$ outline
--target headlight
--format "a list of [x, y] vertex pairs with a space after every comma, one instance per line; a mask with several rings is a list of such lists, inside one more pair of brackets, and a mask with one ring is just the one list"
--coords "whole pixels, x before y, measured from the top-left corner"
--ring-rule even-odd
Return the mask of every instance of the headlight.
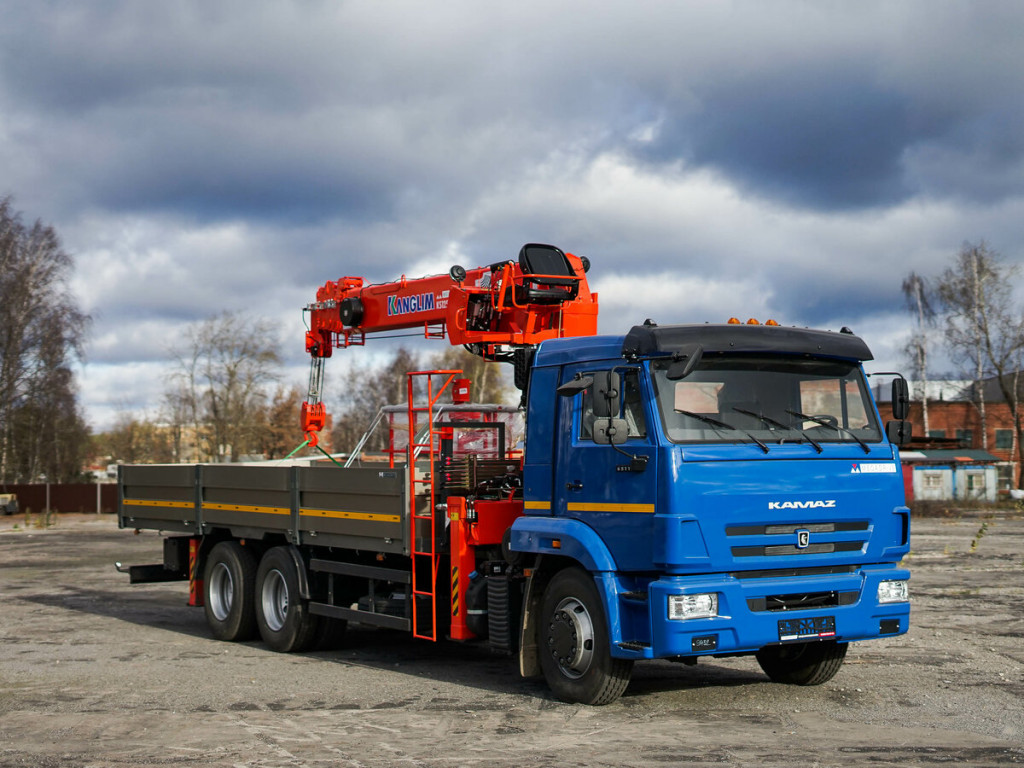
[[878, 603], [885, 603], [905, 602], [909, 601], [909, 593], [908, 582], [905, 580], [889, 580], [879, 582], [877, 593]]
[[718, 615], [718, 593], [705, 593], [707, 594], [668, 595], [668, 620], [681, 620], [714, 617]]

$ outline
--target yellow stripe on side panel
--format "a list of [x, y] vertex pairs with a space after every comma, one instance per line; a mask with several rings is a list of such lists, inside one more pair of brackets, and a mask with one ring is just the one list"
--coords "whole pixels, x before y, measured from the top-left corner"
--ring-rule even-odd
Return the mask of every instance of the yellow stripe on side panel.
[[194, 503], [186, 501], [172, 501], [150, 500], [126, 499], [121, 502], [125, 505], [149, 507], [179, 508], [184, 509], [190, 509], [194, 507]]
[[523, 507], [528, 510], [542, 510], [549, 511], [551, 507], [550, 501], [526, 501]]
[[206, 510], [235, 511], [240, 512], [270, 514], [281, 515], [290, 515], [290, 509], [286, 507], [259, 506], [217, 503], [203, 503], [202, 508]]
[[585, 512], [608, 512], [631, 513], [653, 514], [655, 511], [655, 504], [634, 504], [604, 503], [576, 502], [567, 504], [568, 511]]
[[341, 519], [363, 520], [377, 522], [397, 523], [401, 522], [401, 516], [397, 515], [370, 513], [352, 512], [302, 508], [299, 513], [303, 516], [326, 518]]

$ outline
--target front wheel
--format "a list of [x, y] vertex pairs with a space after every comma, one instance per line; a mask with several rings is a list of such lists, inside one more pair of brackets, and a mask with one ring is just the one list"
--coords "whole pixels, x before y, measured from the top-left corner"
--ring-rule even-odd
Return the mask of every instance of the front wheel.
[[272, 649], [279, 652], [296, 652], [308, 649], [317, 638], [320, 617], [310, 614], [308, 603], [300, 597], [298, 567], [287, 547], [275, 547], [265, 553], [260, 562], [256, 577], [256, 621], [262, 639]]
[[599, 594], [592, 577], [578, 568], [568, 568], [556, 574], [544, 592], [541, 617], [538, 623], [538, 642], [541, 668], [549, 687], [558, 698], [566, 702], [593, 705], [605, 705], [618, 699], [629, 684], [633, 661], [611, 657], [607, 626]]
[[849, 644], [832, 641], [823, 641], [789, 645], [767, 646], [756, 653], [757, 662], [773, 682], [798, 685], [820, 685], [832, 679], [842, 666]]

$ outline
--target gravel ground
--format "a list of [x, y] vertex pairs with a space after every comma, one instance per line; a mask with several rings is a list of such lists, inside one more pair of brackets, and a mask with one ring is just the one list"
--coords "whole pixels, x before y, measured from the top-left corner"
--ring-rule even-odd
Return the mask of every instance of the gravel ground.
[[513, 662], [473, 646], [423, 644], [392, 632], [351, 631], [340, 651], [280, 656], [255, 643], [227, 644], [210, 639], [201, 609], [187, 608], [184, 583], [130, 586], [111, 564], [158, 562], [162, 552], [157, 534], [120, 531], [109, 516], [61, 516], [53, 529], [28, 528], [19, 516], [0, 519], [0, 767], [256, 766], [593, 766], [708, 765], [809, 766], [1024, 765], [1024, 520], [1017, 515], [915, 520], [911, 556], [913, 612], [909, 635], [853, 645], [843, 668], [831, 682], [811, 689], [771, 684], [751, 659], [713, 660], [691, 667], [663, 662], [640, 664], [623, 699], [601, 709], [564, 704], [552, 698], [542, 681], [519, 679]]

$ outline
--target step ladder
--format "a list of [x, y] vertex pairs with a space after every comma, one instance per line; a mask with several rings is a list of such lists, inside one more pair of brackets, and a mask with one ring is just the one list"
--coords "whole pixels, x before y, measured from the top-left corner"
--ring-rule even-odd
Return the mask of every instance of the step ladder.
[[[461, 370], [408, 371], [407, 380], [408, 422], [410, 439], [408, 444], [409, 510], [412, 569], [412, 632], [414, 637], [437, 641], [438, 578], [440, 563], [440, 554], [437, 548], [439, 530], [435, 478], [436, 461], [439, 451], [440, 430], [435, 427], [434, 409], [441, 396], [454, 379], [462, 374]], [[427, 428], [417, 440], [418, 422], [420, 415], [425, 415]], [[418, 405], [416, 395], [417, 383], [423, 383], [425, 402]], [[417, 474], [416, 462], [426, 460], [427, 471], [421, 478]], [[440, 533], [445, 529], [443, 519], [440, 524]]]

